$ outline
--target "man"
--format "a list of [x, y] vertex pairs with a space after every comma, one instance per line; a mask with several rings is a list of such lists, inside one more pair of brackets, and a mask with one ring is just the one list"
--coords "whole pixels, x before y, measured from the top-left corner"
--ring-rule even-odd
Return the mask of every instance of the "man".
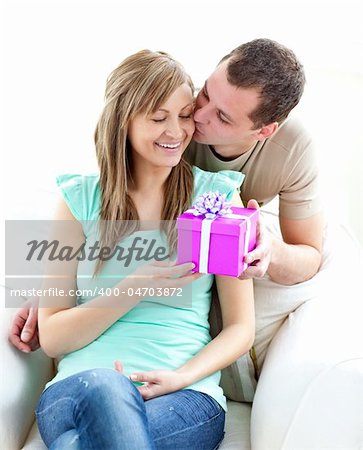
[[279, 195], [279, 217], [283, 241], [260, 228], [260, 241], [256, 250], [248, 255], [247, 262], [254, 262], [253, 266], [246, 270], [243, 277], [261, 277], [267, 272], [271, 279], [282, 284], [294, 284], [310, 279], [320, 267], [323, 223], [320, 204], [317, 193], [317, 172], [310, 138], [295, 120], [285, 120], [292, 109], [297, 105], [303, 92], [305, 79], [302, 67], [292, 52], [275, 42], [265, 39], [259, 39], [240, 46], [227, 55], [208, 79], [197, 97], [195, 114], [196, 130], [194, 136], [194, 141], [187, 154], [189, 161], [205, 170], [216, 171], [225, 169], [238, 170], [246, 175], [241, 191], [241, 196], [244, 203], [253, 198], [262, 206]]
[[[279, 201], [279, 221], [282, 239], [266, 229], [261, 220], [258, 232], [258, 245], [246, 258], [251, 265], [240, 278], [255, 278], [256, 300], [256, 354], [252, 351], [247, 362], [249, 375], [244, 377], [242, 399], [252, 400], [255, 383], [269, 343], [288, 313], [305, 301], [310, 293], [301, 292], [302, 282], [311, 279], [318, 271], [321, 261], [323, 222], [321, 207], [317, 192], [317, 170], [310, 138], [297, 121], [287, 118], [290, 112], [298, 103], [302, 95], [305, 82], [304, 70], [292, 51], [275, 42], [267, 39], [258, 39], [240, 46], [224, 57], [198, 94], [194, 117], [196, 124], [194, 140], [186, 152], [186, 159], [205, 170], [214, 171], [229, 169], [240, 171], [246, 175], [241, 190], [242, 201], [249, 207], [263, 206], [278, 195]], [[23, 308], [16, 314], [9, 339], [19, 350], [30, 351], [38, 347], [36, 323], [37, 319], [36, 309]], [[296, 298], [285, 297], [280, 285], [291, 285], [298, 284]], [[276, 293], [268, 304], [262, 300], [264, 291]], [[228, 391], [230, 398], [241, 399], [239, 393]], [[243, 379], [243, 369], [240, 364], [239, 369]]]

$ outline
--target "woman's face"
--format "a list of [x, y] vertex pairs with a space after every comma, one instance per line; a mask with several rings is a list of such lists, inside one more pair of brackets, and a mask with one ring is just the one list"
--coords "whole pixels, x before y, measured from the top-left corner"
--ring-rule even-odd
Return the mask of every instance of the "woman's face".
[[133, 160], [134, 164], [143, 163], [148, 163], [154, 167], [173, 167], [178, 164], [182, 156], [194, 133], [193, 106], [193, 97], [191, 87], [186, 83], [177, 88], [167, 100], [157, 111], [148, 115], [143, 114], [139, 114], [131, 121], [129, 126], [128, 137], [131, 147]]

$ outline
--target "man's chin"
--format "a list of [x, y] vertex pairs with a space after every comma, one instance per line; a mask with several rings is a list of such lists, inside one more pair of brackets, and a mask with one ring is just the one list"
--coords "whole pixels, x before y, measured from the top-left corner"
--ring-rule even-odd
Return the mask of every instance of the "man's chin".
[[193, 136], [193, 141], [194, 141], [201, 144], [209, 144], [209, 143], [205, 136], [196, 131]]

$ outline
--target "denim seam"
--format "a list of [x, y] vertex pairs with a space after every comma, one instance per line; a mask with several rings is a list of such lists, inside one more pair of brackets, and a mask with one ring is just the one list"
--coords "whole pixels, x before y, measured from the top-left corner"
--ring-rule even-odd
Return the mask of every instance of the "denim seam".
[[154, 439], [153, 438], [154, 442], [157, 442], [163, 439], [171, 437], [184, 432], [193, 428], [197, 428], [203, 426], [208, 423], [217, 418], [223, 413], [224, 413], [224, 410], [221, 408], [220, 412], [202, 423], [197, 424], [183, 429], [184, 430], [177, 431], [171, 434], [170, 434]]
[[56, 405], [60, 402], [67, 400], [70, 400], [73, 405], [76, 406], [77, 406], [76, 402], [70, 397], [64, 397], [62, 398], [57, 400], [50, 405], [46, 407], [46, 408], [39, 412], [36, 410], [35, 412], [36, 416], [39, 416], [43, 414], [48, 411], [48, 410]]

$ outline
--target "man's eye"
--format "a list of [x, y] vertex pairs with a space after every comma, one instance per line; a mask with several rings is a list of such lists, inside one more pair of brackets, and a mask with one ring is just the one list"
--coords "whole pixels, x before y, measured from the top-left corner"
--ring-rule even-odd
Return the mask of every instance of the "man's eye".
[[228, 122], [222, 118], [222, 116], [218, 113], [217, 112], [217, 117], [221, 123], [222, 122], [223, 124], [227, 124], [230, 122]]
[[209, 98], [206, 90], [205, 89], [204, 87], [202, 90], [203, 91], [201, 91], [203, 96], [208, 100]]

